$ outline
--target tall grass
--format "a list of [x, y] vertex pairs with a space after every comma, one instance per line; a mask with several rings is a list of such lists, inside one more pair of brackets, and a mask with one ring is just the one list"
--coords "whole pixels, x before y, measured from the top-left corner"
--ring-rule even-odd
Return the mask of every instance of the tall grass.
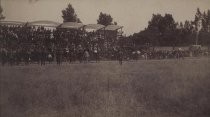
[[75, 64], [58, 66], [54, 65], [41, 66], [35, 65], [9, 67], [11, 66], [0, 67], [0, 98], [0, 109], [1, 117], [137, 117], [141, 116], [146, 117], [178, 117], [209, 117], [210, 113], [210, 63], [209, 59], [193, 60], [174, 60], [125, 62], [121, 67], [117, 62], [108, 62], [84, 64]]

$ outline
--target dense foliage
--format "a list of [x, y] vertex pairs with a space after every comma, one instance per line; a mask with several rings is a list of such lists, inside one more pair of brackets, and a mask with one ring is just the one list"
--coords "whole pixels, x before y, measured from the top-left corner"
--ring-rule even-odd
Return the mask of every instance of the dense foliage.
[[[135, 33], [128, 38], [132, 39], [134, 44], [138, 45], [142, 45], [149, 44], [155, 46], [183, 46], [195, 44], [196, 34], [198, 32], [199, 32], [198, 37], [198, 44], [205, 45], [210, 45], [210, 9], [206, 12], [201, 13], [200, 9], [198, 8], [196, 13], [195, 18], [192, 22], [187, 20], [183, 23], [184, 22], [177, 23], [179, 22], [176, 22], [171, 14], [165, 14], [165, 17], [160, 14], [153, 14], [152, 18], [148, 23], [148, 27], [144, 30], [137, 33]], [[199, 21], [201, 21], [201, 26], [199, 26]]]
[[104, 13], [101, 12], [99, 16], [99, 19], [97, 21], [98, 24], [101, 24], [106, 26], [109, 25], [114, 24], [112, 23], [113, 21], [113, 17], [112, 19], [111, 15]]
[[0, 20], [3, 20], [5, 18], [2, 13], [3, 11], [2, 7], [0, 5]]
[[71, 4], [68, 4], [68, 7], [64, 10], [62, 12], [63, 16], [62, 14], [63, 20], [63, 22], [76, 22], [81, 23], [80, 19], [76, 16], [78, 15], [76, 14], [74, 9]]

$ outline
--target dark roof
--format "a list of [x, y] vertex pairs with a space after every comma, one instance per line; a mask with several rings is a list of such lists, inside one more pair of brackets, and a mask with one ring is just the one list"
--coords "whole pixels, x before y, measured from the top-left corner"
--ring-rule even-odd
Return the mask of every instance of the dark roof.
[[105, 28], [105, 26], [100, 24], [89, 24], [84, 27], [86, 29], [91, 29], [96, 30], [96, 31], [101, 29], [104, 28]]
[[70, 22], [66, 22], [62, 24], [58, 27], [61, 28], [74, 29], [79, 29], [83, 27], [84, 25], [82, 23]]
[[28, 26], [38, 26], [51, 27], [57, 27], [61, 24], [60, 23], [52, 21], [43, 20], [41, 21], [36, 21], [30, 22], [29, 21]]
[[13, 21], [0, 21], [0, 25], [22, 25], [27, 24], [25, 22]]
[[123, 28], [123, 26], [113, 25], [109, 25], [105, 27], [105, 30], [109, 30], [112, 31], [117, 30], [121, 28]]

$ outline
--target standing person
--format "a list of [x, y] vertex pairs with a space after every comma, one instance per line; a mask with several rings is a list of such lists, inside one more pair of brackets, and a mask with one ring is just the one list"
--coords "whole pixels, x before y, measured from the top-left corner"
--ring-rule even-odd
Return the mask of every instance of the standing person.
[[138, 61], [140, 54], [141, 56], [141, 54], [140, 50], [137, 50], [136, 53], [136, 58]]
[[95, 61], [98, 62], [99, 60], [99, 56], [97, 48], [94, 48], [93, 54], [94, 56]]
[[144, 54], [145, 60], [148, 60], [148, 55], [147, 50]]
[[68, 54], [69, 63], [72, 63], [74, 59], [74, 57], [73, 59], [74, 54], [72, 50], [69, 50], [69, 56]]
[[82, 62], [83, 56], [83, 49], [81, 45], [79, 45], [77, 51], [77, 59], [78, 57], [80, 64]]
[[63, 51], [59, 48], [57, 48], [56, 53], [56, 59], [57, 65], [61, 65], [62, 57], [62, 52], [60, 51]]
[[86, 64], [89, 60], [90, 55], [87, 49], [86, 51], [85, 49], [84, 54], [85, 62]]
[[52, 60], [53, 62], [53, 57], [52, 52], [48, 52], [48, 58], [47, 56], [49, 64], [51, 64]]
[[72, 59], [71, 61], [71, 52], [68, 46], [66, 49], [65, 47], [65, 54], [66, 62], [67, 62], [71, 63]]
[[184, 59], [183, 52], [182, 48], [178, 48], [177, 55], [177, 59], [182, 59], [180, 58]]
[[38, 50], [36, 54], [37, 54], [37, 58], [38, 64], [41, 64], [41, 58], [42, 60], [41, 51], [41, 47], [38, 47]]
[[9, 59], [11, 67], [12, 66], [15, 64], [15, 50], [12, 50], [11, 48], [9, 55]]
[[41, 66], [44, 65], [45, 65], [46, 56], [46, 52], [44, 47], [42, 47], [41, 56]]
[[19, 48], [18, 48], [15, 54], [16, 57], [15, 62], [16, 65], [19, 65], [21, 60], [20, 52]]
[[56, 62], [58, 66], [59, 64], [59, 51], [57, 47], [56, 52]]
[[7, 51], [4, 47], [1, 51], [1, 60], [3, 67], [7, 61]]
[[122, 65], [123, 59], [123, 54], [122, 50], [119, 50], [118, 55], [119, 64]]
[[134, 51], [132, 51], [132, 59], [135, 60], [136, 60], [136, 52]]

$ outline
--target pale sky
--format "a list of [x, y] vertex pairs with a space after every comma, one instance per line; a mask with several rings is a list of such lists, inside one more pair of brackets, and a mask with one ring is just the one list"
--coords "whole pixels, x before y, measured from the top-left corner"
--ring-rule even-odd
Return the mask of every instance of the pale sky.
[[172, 14], [175, 20], [178, 21], [193, 20], [198, 6], [202, 11], [210, 9], [210, 0], [0, 0], [4, 11], [3, 13], [6, 18], [5, 20], [11, 21], [21, 21], [28, 22], [26, 21], [45, 20], [49, 20], [58, 22], [62, 23], [62, 15], [61, 11], [66, 8], [68, 3], [71, 3], [75, 10], [78, 16], [84, 24], [89, 24], [96, 23], [100, 12], [107, 13], [113, 17], [114, 21], [118, 22], [118, 25], [124, 26], [123, 30], [124, 30], [125, 34], [129, 35], [142, 30], [148, 25], [148, 21], [152, 18], [152, 14], [156, 14], [159, 13], [163, 15], [166, 13]]

